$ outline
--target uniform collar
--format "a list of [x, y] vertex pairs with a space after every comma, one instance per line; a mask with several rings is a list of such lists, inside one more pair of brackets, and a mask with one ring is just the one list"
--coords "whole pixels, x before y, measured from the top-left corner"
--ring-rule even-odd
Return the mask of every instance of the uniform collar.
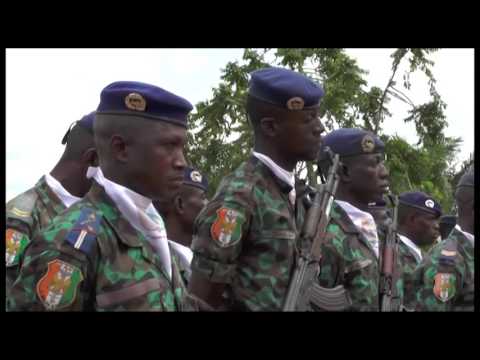
[[257, 152], [253, 151], [252, 154], [273, 172], [278, 178], [286, 183], [292, 187], [290, 188], [295, 188], [295, 180], [294, 173], [288, 171], [284, 169], [274, 162], [271, 158], [264, 154]]
[[420, 248], [411, 240], [407, 237], [401, 234], [398, 234], [399, 237], [402, 242], [409, 248], [416, 259], [418, 263], [420, 263], [423, 257]]
[[455, 228], [459, 231], [469, 240], [472, 245], [473, 247], [474, 245], [474, 235], [470, 234], [470, 233], [463, 230], [461, 228], [458, 223], [457, 225], [456, 223]]
[[81, 200], [81, 198], [75, 196], [70, 193], [64, 188], [60, 182], [51, 175], [47, 173], [45, 176], [45, 180], [47, 184], [50, 188], [58, 197], [67, 208], [68, 208], [75, 203]]

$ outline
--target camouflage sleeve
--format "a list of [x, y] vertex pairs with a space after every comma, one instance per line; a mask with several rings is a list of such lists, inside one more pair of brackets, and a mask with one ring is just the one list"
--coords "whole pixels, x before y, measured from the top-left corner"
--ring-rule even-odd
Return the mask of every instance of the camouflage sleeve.
[[243, 242], [249, 232], [249, 228], [251, 213], [244, 196], [237, 193], [233, 193], [220, 200], [214, 199], [198, 216], [195, 224], [195, 228], [192, 245], [192, 249], [194, 253], [191, 266], [192, 269], [204, 275], [212, 282], [225, 283], [231, 283], [236, 270], [236, 261], [241, 251]]
[[67, 221], [60, 220], [53, 223], [43, 231], [37, 233], [25, 253], [25, 257], [18, 277], [13, 284], [7, 299], [7, 311], [77, 311], [90, 309], [92, 301], [89, 295], [95, 292], [91, 288], [93, 274], [92, 259], [98, 250], [96, 245], [92, 251], [93, 256], [89, 256], [66, 241], [72, 224]]
[[413, 274], [414, 282], [414, 303], [416, 311], [447, 311], [451, 310], [452, 301], [459, 292], [462, 281], [460, 273], [450, 266], [446, 266], [440, 263], [439, 251], [434, 251], [430, 256], [426, 256]]
[[338, 226], [334, 224], [330, 224], [327, 228], [327, 237], [322, 245], [322, 256], [320, 262], [320, 272], [318, 280], [320, 286], [328, 288], [332, 288], [343, 283], [344, 264], [343, 259], [339, 251], [340, 251], [341, 244], [336, 237], [337, 231], [339, 231]]

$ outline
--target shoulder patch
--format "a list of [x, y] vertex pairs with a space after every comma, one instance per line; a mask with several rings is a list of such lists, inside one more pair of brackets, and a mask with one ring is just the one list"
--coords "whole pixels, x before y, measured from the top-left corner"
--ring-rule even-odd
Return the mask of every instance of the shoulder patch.
[[448, 273], [436, 273], [434, 280], [434, 285], [433, 292], [436, 298], [442, 302], [446, 302], [454, 297], [456, 290], [455, 286], [456, 278], [454, 274]]
[[36, 203], [38, 195], [33, 188], [29, 190], [9, 201], [6, 205], [6, 209], [7, 217], [17, 218], [23, 221], [31, 222], [30, 218]]
[[243, 214], [238, 211], [231, 209], [222, 207], [217, 210], [217, 216], [215, 220], [212, 225], [210, 230], [212, 238], [219, 246], [223, 248], [232, 246], [239, 241], [242, 237], [242, 226], [246, 219]]
[[48, 268], [46, 273], [38, 282], [36, 288], [37, 295], [47, 310], [57, 310], [71, 305], [74, 301], [77, 294], [77, 290], [78, 286], [83, 279], [83, 276], [79, 268], [61, 260], [56, 259], [48, 263]]
[[18, 264], [19, 260], [23, 253], [26, 247], [29, 242], [28, 236], [18, 231], [13, 229], [7, 228], [6, 231], [6, 266], [10, 267]]
[[101, 217], [94, 209], [87, 207], [82, 208], [79, 217], [72, 228], [68, 233], [65, 240], [76, 249], [80, 250], [88, 255], [93, 250], [93, 246], [96, 242], [97, 233], [98, 233], [100, 225]]

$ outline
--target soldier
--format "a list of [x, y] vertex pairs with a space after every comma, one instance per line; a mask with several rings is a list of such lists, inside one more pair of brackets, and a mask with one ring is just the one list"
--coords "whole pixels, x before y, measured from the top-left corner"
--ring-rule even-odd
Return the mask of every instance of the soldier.
[[467, 173], [462, 176], [456, 189], [455, 198], [458, 210], [458, 218], [457, 223], [447, 239], [436, 245], [415, 271], [414, 275], [416, 296], [415, 310], [420, 311], [474, 311], [474, 201], [474, 170], [472, 166]]
[[194, 255], [192, 262], [192, 275], [189, 285], [189, 290], [216, 308], [240, 311], [280, 311], [286, 294], [297, 251], [303, 245], [296, 242], [303, 219], [303, 208], [295, 195], [294, 169], [298, 161], [315, 160], [318, 155], [323, 127], [319, 119], [319, 103], [324, 93], [320, 86], [301, 74], [281, 68], [265, 68], [251, 73], [246, 107], [249, 120], [253, 128], [255, 139], [254, 151], [250, 158], [232, 173], [223, 179], [214, 197], [198, 216], [195, 224], [192, 248]]
[[171, 258], [163, 222], [152, 204], [152, 200], [171, 200], [182, 184], [185, 164], [183, 150], [186, 139], [187, 115], [193, 106], [186, 100], [158, 87], [144, 83], [123, 81], [112, 83], [103, 89], [95, 120], [94, 132], [100, 167], [94, 177], [94, 182], [86, 197], [55, 219], [49, 227], [36, 236], [33, 246], [29, 247], [19, 276], [13, 285], [7, 305], [9, 310], [57, 311], [74, 310], [113, 311], [138, 310], [173, 311], [190, 309], [190, 302], [181, 279], [175, 259]]
[[[327, 235], [322, 244], [322, 256], [320, 264], [319, 284], [322, 288], [325, 308], [315, 310], [332, 311], [380, 311], [379, 296], [380, 256], [381, 252], [376, 224], [368, 208], [368, 204], [381, 198], [389, 190], [388, 172], [384, 164], [384, 143], [372, 133], [361, 129], [351, 129], [341, 128], [330, 133], [324, 137], [322, 147], [328, 146], [335, 153], [339, 154], [342, 165], [339, 175], [340, 178], [334, 203], [331, 210], [331, 218], [327, 230]], [[321, 160], [319, 165], [326, 171], [327, 164]], [[342, 287], [346, 291], [333, 291]], [[329, 304], [337, 304], [332, 308]]]
[[154, 201], [154, 205], [164, 219], [170, 246], [173, 254], [178, 261], [182, 278], [187, 286], [191, 273], [190, 265], [193, 255], [191, 247], [194, 222], [200, 211], [208, 202], [207, 197], [208, 183], [207, 178], [197, 170], [187, 167], [185, 170], [183, 184], [179, 192], [171, 202], [165, 203]]
[[16, 278], [23, 258], [24, 251], [32, 239], [35, 232], [44, 228], [51, 222], [53, 218], [78, 201], [86, 194], [91, 185], [91, 181], [85, 176], [92, 171], [96, 165], [96, 155], [93, 136], [93, 120], [96, 113], [92, 112], [72, 124], [62, 140], [62, 144], [67, 144], [62, 156], [51, 172], [42, 176], [35, 186], [9, 201], [6, 205], [6, 288], [8, 289]]
[[439, 223], [441, 238], [443, 240], [445, 240], [451, 232], [455, 226], [456, 225], [457, 217], [454, 215], [447, 215], [440, 216]]
[[415, 269], [420, 263], [432, 245], [436, 243], [440, 235], [439, 230], [439, 219], [442, 214], [442, 210], [440, 205], [434, 198], [423, 192], [414, 191], [402, 193], [399, 197], [398, 220], [398, 237], [399, 237], [397, 258], [399, 266], [401, 267], [401, 275], [403, 291], [402, 297], [404, 298], [403, 304], [406, 309], [410, 309], [411, 305], [409, 303], [413, 289], [412, 276]]

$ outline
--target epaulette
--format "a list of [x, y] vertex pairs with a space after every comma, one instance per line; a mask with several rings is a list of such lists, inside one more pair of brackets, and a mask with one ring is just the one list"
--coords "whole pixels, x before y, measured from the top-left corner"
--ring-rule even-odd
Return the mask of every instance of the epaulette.
[[455, 240], [448, 238], [450, 239], [445, 240], [444, 246], [442, 247], [440, 251], [439, 264], [440, 266], [453, 267], [455, 264], [455, 259], [457, 255], [457, 244]]
[[36, 202], [38, 198], [38, 195], [34, 188], [32, 188], [21, 194], [9, 201], [6, 205], [6, 217], [9, 218], [17, 219], [26, 223], [31, 226], [33, 224], [32, 213], [35, 207]]
[[90, 255], [94, 247], [99, 229], [102, 216], [92, 208], [88, 207], [82, 208], [79, 217], [72, 228], [68, 233], [65, 240], [76, 249], [80, 250], [87, 255]]

